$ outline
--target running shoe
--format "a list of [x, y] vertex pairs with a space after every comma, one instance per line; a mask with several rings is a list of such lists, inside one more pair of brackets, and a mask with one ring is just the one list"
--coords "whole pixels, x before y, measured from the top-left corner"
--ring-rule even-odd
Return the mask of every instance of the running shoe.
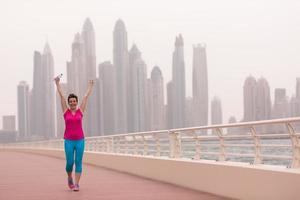
[[70, 189], [74, 189], [75, 186], [73, 182], [73, 179], [68, 177], [68, 185]]
[[73, 191], [77, 191], [75, 192], [79, 191], [79, 184], [75, 184], [74, 189], [73, 187]]

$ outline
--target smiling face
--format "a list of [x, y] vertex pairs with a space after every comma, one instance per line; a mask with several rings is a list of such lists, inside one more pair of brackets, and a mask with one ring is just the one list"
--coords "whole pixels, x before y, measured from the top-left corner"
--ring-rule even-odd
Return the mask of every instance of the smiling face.
[[76, 98], [75, 97], [73, 98], [69, 98], [68, 103], [71, 110], [76, 110], [77, 106], [78, 103]]
[[71, 93], [68, 97], [68, 104], [71, 110], [76, 110], [77, 108], [78, 103], [78, 99], [76, 95], [72, 94]]

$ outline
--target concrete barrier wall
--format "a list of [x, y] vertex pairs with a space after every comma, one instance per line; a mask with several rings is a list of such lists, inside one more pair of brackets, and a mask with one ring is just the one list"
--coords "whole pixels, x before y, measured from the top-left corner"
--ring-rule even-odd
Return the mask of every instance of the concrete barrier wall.
[[[210, 161], [202, 161], [176, 160], [165, 158], [148, 157], [98, 153], [92, 152], [85, 152], [84, 157], [84, 163], [86, 163], [136, 175], [177, 185], [230, 198], [250, 200], [289, 200], [300, 199], [300, 169], [287, 169], [275, 167], [261, 166], [255, 166], [242, 163], [226, 163]], [[21, 149], [18, 151], [40, 154], [60, 158], [64, 158], [64, 152], [60, 150], [29, 150]]]

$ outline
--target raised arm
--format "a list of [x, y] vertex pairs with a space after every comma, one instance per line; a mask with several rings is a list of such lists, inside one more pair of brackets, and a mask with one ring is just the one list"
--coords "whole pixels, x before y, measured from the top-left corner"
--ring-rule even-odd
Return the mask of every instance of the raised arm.
[[56, 76], [55, 81], [57, 89], [58, 92], [61, 100], [61, 107], [64, 114], [67, 109], [67, 105], [65, 97], [64, 97], [60, 83], [60, 79], [61, 78], [57, 77]]
[[93, 80], [89, 80], [88, 87], [87, 91], [82, 100], [80, 107], [81, 111], [83, 112], [85, 111], [88, 99], [88, 98], [90, 95], [91, 94], [94, 83], [94, 82]]

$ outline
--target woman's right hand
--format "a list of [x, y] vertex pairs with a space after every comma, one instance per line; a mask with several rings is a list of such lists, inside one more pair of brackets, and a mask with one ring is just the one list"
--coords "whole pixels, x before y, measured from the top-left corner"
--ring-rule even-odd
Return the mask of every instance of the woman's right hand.
[[61, 78], [57, 77], [54, 79], [56, 84], [59, 84], [60, 80], [60, 79]]

